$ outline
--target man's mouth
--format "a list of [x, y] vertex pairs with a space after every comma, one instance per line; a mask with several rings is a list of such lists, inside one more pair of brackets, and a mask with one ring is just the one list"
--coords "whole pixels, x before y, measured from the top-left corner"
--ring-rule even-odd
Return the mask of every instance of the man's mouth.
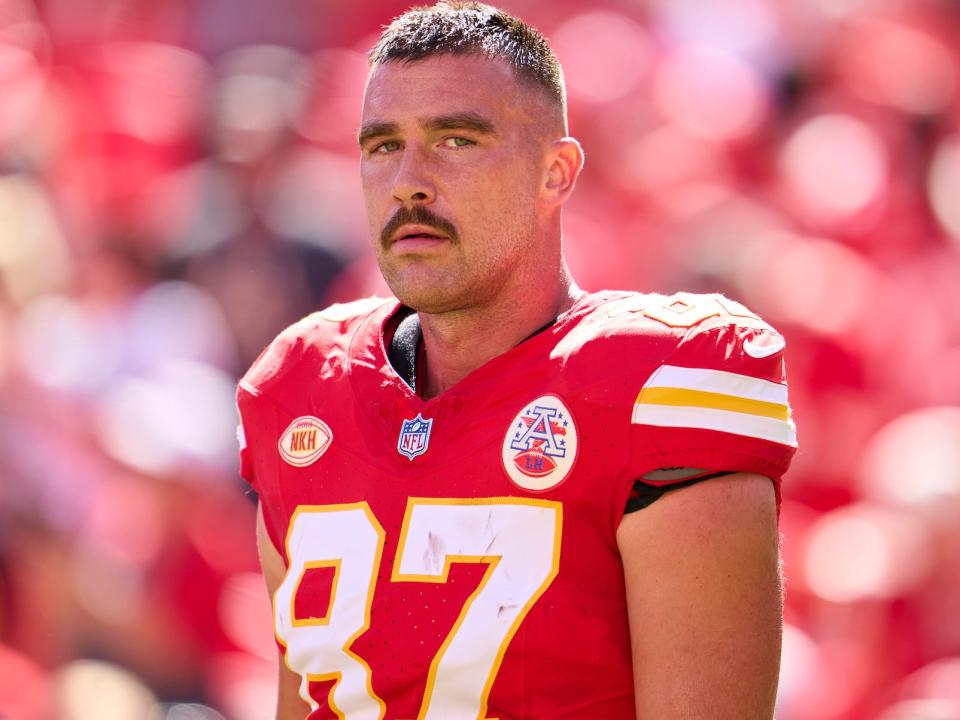
[[427, 226], [415, 225], [403, 225], [392, 235], [391, 244], [395, 244], [401, 241], [419, 240], [428, 241], [437, 241], [450, 240], [447, 236], [436, 230]]
[[453, 223], [424, 206], [417, 204], [410, 208], [400, 206], [383, 228], [380, 235], [380, 242], [385, 250], [400, 244], [398, 250], [405, 247], [409, 250], [416, 249], [417, 244], [424, 249], [445, 247], [447, 243], [458, 243], [458, 233]]

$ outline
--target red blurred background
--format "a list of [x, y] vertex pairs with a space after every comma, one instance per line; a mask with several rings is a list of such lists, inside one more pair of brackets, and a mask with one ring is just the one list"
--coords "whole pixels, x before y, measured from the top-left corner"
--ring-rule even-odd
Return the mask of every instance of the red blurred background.
[[[271, 714], [275, 649], [254, 547], [254, 507], [237, 475], [233, 382], [266, 342], [285, 325], [321, 305], [383, 290], [369, 252], [354, 139], [369, 48], [380, 26], [406, 7], [398, 1], [277, 0], [0, 0], [0, 717], [10, 720], [261, 720]], [[960, 208], [960, 3], [948, 0], [613, 0], [597, 2], [510, 0], [502, 5], [545, 31], [567, 69], [572, 131], [586, 147], [587, 166], [565, 216], [568, 259], [582, 287], [725, 292], [762, 314], [788, 337], [788, 376], [802, 447], [784, 485], [782, 525], [788, 594], [779, 720], [960, 720]]]

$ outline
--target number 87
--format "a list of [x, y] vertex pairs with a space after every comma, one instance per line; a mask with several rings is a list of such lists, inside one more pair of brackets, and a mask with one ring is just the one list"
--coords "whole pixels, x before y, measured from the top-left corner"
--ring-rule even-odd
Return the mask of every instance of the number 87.
[[[477, 720], [485, 717], [487, 698], [506, 649], [526, 614], [554, 579], [559, 568], [562, 508], [557, 502], [520, 498], [453, 499], [409, 498], [401, 531], [391, 581], [445, 583], [452, 563], [480, 563], [488, 566], [476, 590], [470, 595], [431, 664], [418, 720]], [[342, 720], [382, 720], [386, 704], [373, 692], [370, 666], [350, 649], [353, 642], [369, 628], [372, 602], [386, 534], [366, 502], [349, 504], [298, 507], [291, 519], [286, 544], [289, 569], [274, 596], [274, 621], [278, 638], [286, 647], [286, 664], [302, 677], [300, 693], [313, 712], [319, 707], [308, 691], [310, 681], [333, 681], [328, 703]], [[324, 618], [296, 619], [293, 600], [305, 571], [322, 565], [335, 567], [329, 610]]]

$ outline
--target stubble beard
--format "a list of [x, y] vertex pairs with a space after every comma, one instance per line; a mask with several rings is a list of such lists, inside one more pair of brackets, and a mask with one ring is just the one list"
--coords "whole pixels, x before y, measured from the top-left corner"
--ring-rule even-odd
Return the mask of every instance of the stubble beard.
[[400, 262], [382, 255], [378, 258], [381, 272], [388, 286], [401, 303], [421, 313], [442, 314], [466, 311], [486, 305], [495, 300], [509, 281], [512, 268], [520, 251], [520, 246], [514, 238], [508, 246], [513, 252], [498, 252], [485, 257], [473, 259], [467, 257], [462, 253], [459, 241], [454, 243], [450, 250], [454, 255], [453, 262], [440, 264], [431, 259], [404, 259]]

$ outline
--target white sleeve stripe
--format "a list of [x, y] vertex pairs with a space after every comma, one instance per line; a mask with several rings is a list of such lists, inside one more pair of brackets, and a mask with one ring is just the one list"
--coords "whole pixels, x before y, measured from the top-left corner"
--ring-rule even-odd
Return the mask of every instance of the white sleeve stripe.
[[722, 431], [769, 441], [797, 448], [796, 428], [792, 420], [784, 421], [771, 418], [718, 409], [642, 404], [634, 405], [632, 420], [634, 424]]
[[664, 365], [654, 372], [644, 385], [644, 389], [657, 387], [686, 389], [723, 394], [748, 399], [784, 405], [788, 405], [786, 385], [726, 371]]

